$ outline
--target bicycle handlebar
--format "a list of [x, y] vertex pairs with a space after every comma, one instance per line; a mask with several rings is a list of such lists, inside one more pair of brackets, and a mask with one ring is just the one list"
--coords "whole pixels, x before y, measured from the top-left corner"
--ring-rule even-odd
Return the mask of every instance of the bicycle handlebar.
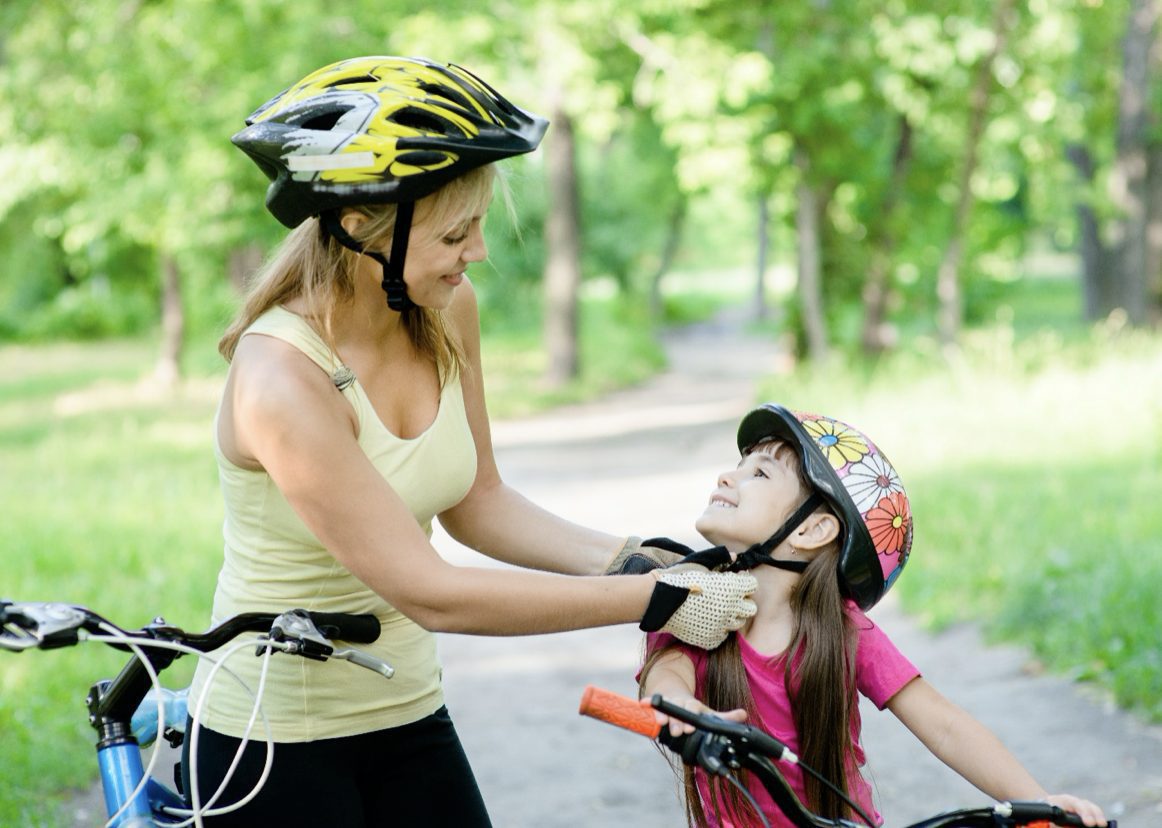
[[[755, 727], [726, 720], [714, 715], [693, 713], [656, 695], [649, 699], [637, 700], [590, 685], [586, 687], [581, 699], [579, 713], [654, 739], [679, 755], [685, 764], [698, 766], [708, 773], [722, 775], [743, 766], [755, 771], [781, 808], [794, 823], [808, 828], [854, 826], [850, 821], [826, 819], [810, 811], [795, 799], [787, 800], [789, 785], [770, 759], [797, 764], [798, 758], [781, 742]], [[948, 811], [914, 824], [908, 828], [1008, 828], [1046, 826], [1085, 826], [1081, 817], [1044, 802], [1012, 801], [981, 808]], [[657, 720], [655, 710], [694, 726], [695, 733], [675, 738]], [[1108, 828], [1117, 828], [1117, 820], [1108, 820]], [[712, 742], [717, 749], [706, 749]]]
[[[357, 643], [371, 643], [378, 639], [381, 627], [378, 618], [371, 614], [324, 613], [293, 610], [288, 613], [244, 613], [228, 619], [221, 624], [202, 633], [191, 633], [169, 625], [160, 618], [138, 630], [125, 630], [85, 607], [58, 603], [26, 602], [22, 603], [0, 600], [0, 648], [16, 651], [33, 648], [46, 649], [76, 645], [81, 630], [92, 633], [113, 630], [122, 635], [178, 642], [204, 653], [219, 648], [238, 635], [247, 632], [263, 633], [277, 629], [290, 638], [297, 632], [307, 632], [308, 628], [293, 629], [293, 623], [274, 628], [275, 622], [293, 613], [309, 619], [324, 638]], [[124, 644], [110, 644], [120, 649], [128, 649]], [[282, 640], [275, 632], [274, 640]]]
[[[138, 630], [125, 630], [83, 606], [54, 603], [0, 601], [0, 648], [18, 652], [28, 649], [51, 649], [78, 644], [81, 630], [91, 634], [110, 634], [114, 640], [104, 639], [103, 644], [126, 652], [135, 645], [156, 674], [167, 668], [182, 654], [179, 649], [162, 645], [179, 645], [203, 654], [221, 648], [243, 632], [260, 633], [256, 655], [268, 651], [280, 651], [320, 661], [334, 658], [348, 661], [391, 679], [395, 668], [375, 656], [350, 648], [336, 648], [330, 639], [369, 644], [378, 638], [381, 626], [376, 616], [335, 613], [312, 613], [298, 608], [280, 614], [255, 612], [239, 614], [202, 633], [189, 633], [158, 618]], [[153, 683], [141, 659], [134, 657], [113, 680], [95, 684], [87, 699], [91, 724], [99, 730], [116, 731], [120, 723], [128, 723]]]

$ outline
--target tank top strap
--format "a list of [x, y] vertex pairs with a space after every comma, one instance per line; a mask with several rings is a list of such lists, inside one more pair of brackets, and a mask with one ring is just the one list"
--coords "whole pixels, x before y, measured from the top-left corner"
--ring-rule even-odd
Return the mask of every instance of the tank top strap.
[[244, 335], [252, 333], [270, 336], [285, 341], [303, 353], [327, 373], [340, 391], [344, 390], [354, 382], [354, 373], [345, 366], [317, 332], [310, 325], [304, 318], [280, 306], [274, 306], [263, 313], [247, 328]]

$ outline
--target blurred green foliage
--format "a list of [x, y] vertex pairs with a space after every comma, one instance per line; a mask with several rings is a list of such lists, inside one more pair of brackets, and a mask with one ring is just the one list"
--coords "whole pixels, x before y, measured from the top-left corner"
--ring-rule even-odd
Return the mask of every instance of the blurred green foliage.
[[[314, 67], [352, 54], [421, 54], [470, 66], [529, 109], [551, 112], [557, 94], [576, 126], [585, 278], [612, 278], [627, 305], [642, 301], [678, 239], [674, 268], [692, 257], [714, 268], [755, 267], [760, 230], [771, 239], [771, 262], [794, 263], [796, 188], [810, 184], [822, 199], [823, 308], [835, 345], [858, 346], [865, 278], [872, 262], [888, 261], [889, 322], [905, 335], [933, 328], [936, 269], [951, 234], [974, 72], [993, 39], [993, 5], [965, 0], [841, 0], [821, 11], [809, 5], [698, 0], [680, 4], [597, 0], [510, 0], [485, 14], [467, 2], [446, 2], [438, 13], [412, 0], [325, 5], [319, 1], [94, 0], [84, 4], [8, 0], [0, 14], [0, 335], [9, 340], [147, 332], [158, 316], [159, 274], [166, 261], [179, 266], [188, 315], [213, 327], [223, 317], [221, 299], [236, 252], [251, 245], [268, 251], [283, 231], [260, 206], [264, 178], [227, 140], [255, 107]], [[962, 278], [973, 303], [965, 311], [989, 317], [988, 283], [1025, 277], [1019, 266], [1034, 239], [1048, 238], [1065, 250], [1077, 245], [1075, 208], [1088, 205], [1104, 221], [1117, 220], [1100, 185], [1113, 159], [1120, 41], [1129, 4], [1037, 1], [1018, 5], [991, 79], [988, 122], [979, 150]], [[495, 318], [528, 322], [540, 301], [541, 223], [548, 209], [539, 153], [512, 166], [522, 242], [494, 216], [490, 309]], [[1098, 165], [1093, 182], [1080, 179], [1064, 155], [1071, 145], [1083, 145]], [[792, 294], [782, 323], [794, 332], [802, 323]], [[757, 226], [759, 200], [770, 206], [768, 224]]]
[[[495, 414], [516, 415], [637, 381], [662, 364], [646, 297], [664, 266], [663, 322], [700, 320], [725, 303], [751, 302], [760, 236], [771, 242], [765, 279], [771, 312], [761, 329], [793, 345], [803, 333], [795, 281], [797, 188], [808, 184], [819, 193], [824, 316], [841, 357], [770, 379], [763, 396], [856, 419], [887, 446], [914, 495], [917, 553], [899, 589], [906, 605], [936, 625], [983, 617], [995, 634], [1024, 641], [1053, 666], [1103, 683], [1124, 703], [1162, 717], [1159, 605], [1148, 587], [1158, 579], [1162, 450], [1159, 340], [1127, 331], [1117, 313], [1095, 328], [1083, 323], [1077, 261], [1077, 208], [1090, 207], [1104, 226], [1118, 221], [1104, 187], [1114, 157], [1121, 43], [1129, 0], [1031, 0], [1017, 5], [1005, 51], [996, 64], [965, 239], [963, 353], [950, 356], [934, 342], [937, 267], [950, 239], [975, 69], [991, 44], [994, 4], [965, 0], [837, 0], [827, 4], [586, 0], [507, 0], [482, 11], [470, 3], [279, 0], [8, 0], [0, 5], [0, 341], [0, 384], [0, 474], [6, 591], [22, 598], [82, 601], [148, 619], [160, 593], [174, 623], [200, 624], [212, 586], [204, 552], [218, 545], [217, 486], [205, 443], [222, 369], [213, 342], [239, 301], [230, 273], [241, 250], [269, 251], [284, 232], [262, 209], [263, 177], [227, 140], [254, 107], [320, 64], [357, 54], [418, 54], [469, 66], [530, 110], [548, 112], [557, 92], [576, 125], [583, 250], [582, 375], [564, 390], [541, 385], [541, 225], [549, 209], [540, 153], [506, 164], [516, 219], [495, 206], [486, 227], [491, 258], [471, 274], [481, 300], [490, 404]], [[0, 726], [8, 763], [0, 777], [0, 824], [48, 824], [45, 794], [87, 782], [92, 760], [83, 717], [66, 717], [85, 682], [117, 667], [114, 655], [85, 648], [0, 664]], [[187, 319], [186, 383], [167, 396], [138, 381], [152, 365], [162, 266], [177, 263]], [[858, 356], [867, 274], [879, 260], [889, 262], [887, 320], [898, 336], [894, 350], [872, 360]], [[1078, 175], [1064, 153], [1082, 145], [1097, 164], [1092, 181]], [[125, 573], [119, 584], [94, 573]]]

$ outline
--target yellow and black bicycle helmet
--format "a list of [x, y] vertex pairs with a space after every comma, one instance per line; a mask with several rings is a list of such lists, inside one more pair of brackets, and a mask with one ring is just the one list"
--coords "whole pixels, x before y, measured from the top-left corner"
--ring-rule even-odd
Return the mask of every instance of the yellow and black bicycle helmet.
[[247, 127], [233, 136], [232, 142], [249, 155], [271, 180], [266, 199], [268, 210], [286, 226], [295, 227], [307, 218], [332, 209], [356, 204], [414, 202], [465, 172], [488, 163], [535, 150], [547, 127], [547, 120], [516, 107], [475, 75], [455, 65], [444, 66], [421, 58], [376, 56], [347, 59], [321, 68], [266, 102], [246, 119]]
[[406, 293], [394, 304], [389, 286], [402, 291], [402, 261], [411, 220], [411, 204], [473, 168], [537, 149], [548, 125], [547, 120], [516, 107], [474, 74], [458, 66], [438, 64], [422, 58], [375, 56], [342, 60], [315, 71], [262, 105], [246, 119], [246, 127], [232, 137], [232, 142], [250, 156], [270, 180], [265, 203], [272, 214], [287, 227], [296, 227], [310, 216], [321, 216], [325, 229], [344, 245], [362, 252], [362, 248], [341, 230], [336, 214], [341, 207], [373, 203], [400, 203], [396, 240], [403, 236], [403, 250], [393, 243], [392, 263], [383, 262], [390, 305], [406, 304]]

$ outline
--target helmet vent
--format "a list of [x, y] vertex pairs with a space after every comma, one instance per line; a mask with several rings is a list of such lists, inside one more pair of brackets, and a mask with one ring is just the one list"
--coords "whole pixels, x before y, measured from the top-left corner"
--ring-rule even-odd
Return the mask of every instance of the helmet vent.
[[325, 85], [326, 88], [331, 88], [343, 86], [373, 83], [379, 83], [380, 79], [370, 74], [357, 77], [344, 77], [336, 80], [331, 83]]
[[321, 131], [329, 131], [333, 129], [341, 117], [346, 114], [346, 110], [340, 110], [323, 113], [310, 118], [302, 123], [301, 127], [305, 129]]
[[417, 130], [423, 133], [440, 135], [445, 134], [449, 131], [450, 123], [416, 107], [405, 107], [395, 112], [391, 119], [394, 123]]

